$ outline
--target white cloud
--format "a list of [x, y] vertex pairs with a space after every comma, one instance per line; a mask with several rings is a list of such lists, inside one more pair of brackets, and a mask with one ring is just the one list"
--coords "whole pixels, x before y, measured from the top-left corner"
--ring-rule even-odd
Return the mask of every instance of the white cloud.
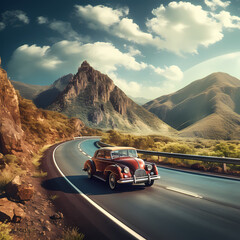
[[48, 18], [43, 16], [39, 16], [38, 18], [37, 16], [37, 20], [38, 24], [47, 24], [48, 22]]
[[12, 11], [5, 11], [2, 15], [3, 22], [7, 25], [11, 25], [17, 27], [21, 26], [23, 24], [29, 24], [30, 21], [28, 17], [25, 12], [24, 12], [20, 10], [14, 10]]
[[134, 97], [138, 97], [141, 96], [143, 88], [142, 84], [138, 83], [134, 81], [131, 81], [129, 82], [123, 79], [118, 77], [115, 73], [112, 73], [108, 75], [120, 89], [124, 91], [125, 94], [130, 95]]
[[216, 10], [217, 7], [220, 7], [225, 8], [230, 5], [231, 2], [229, 1], [224, 1], [226, 2], [219, 0], [204, 0], [205, 4], [213, 10], [213, 11]]
[[127, 18], [123, 18], [114, 26], [112, 30], [113, 30], [112, 33], [117, 36], [124, 39], [141, 44], [148, 44], [148, 43], [153, 41], [153, 39], [152, 35], [148, 33], [142, 32], [137, 24], [132, 21], [134, 20]]
[[95, 69], [107, 74], [111, 74], [115, 72], [119, 66], [131, 70], [138, 71], [147, 67], [145, 63], [141, 62], [137, 62], [135, 58], [128, 53], [123, 53], [113, 45], [111, 43], [103, 42], [99, 42], [84, 44], [82, 44], [77, 41], [68, 41], [64, 40], [56, 43], [51, 46], [45, 46], [41, 47], [34, 45], [24, 45], [16, 49], [9, 62], [8, 71], [12, 79], [21, 80], [25, 82], [31, 82], [33, 79], [43, 84], [44, 84], [44, 81], [54, 80], [61, 76], [70, 72], [75, 73], [83, 60], [87, 60]]
[[109, 7], [101, 5], [94, 6], [90, 5], [84, 6], [79, 5], [75, 5], [77, 15], [84, 19], [88, 21], [88, 22], [91, 26], [92, 27], [96, 28], [95, 24], [104, 26], [108, 27], [120, 21], [120, 17], [121, 17], [128, 14], [128, 8], [123, 8], [115, 9], [115, 10]]
[[6, 26], [3, 22], [0, 22], [0, 31], [4, 29]]
[[155, 17], [151, 19], [148, 19], [146, 24], [149, 30], [154, 34], [158, 35], [161, 39], [160, 45], [157, 47], [160, 49], [166, 49], [178, 54], [181, 54], [182, 52], [191, 53], [197, 53], [198, 46], [203, 46], [207, 47], [211, 44], [213, 44], [221, 40], [223, 37], [221, 24], [218, 23], [213, 17], [209, 16], [208, 12], [203, 10], [201, 6], [197, 6], [192, 4], [188, 2], [170, 2], [166, 8], [161, 4], [159, 8], [153, 9], [152, 13]]
[[230, 16], [232, 15], [228, 12], [226, 11], [222, 11], [218, 14], [212, 14], [212, 16], [218, 20], [222, 25], [223, 27], [228, 28], [235, 28], [240, 29], [240, 17], [236, 16]]
[[153, 65], [149, 65], [154, 71], [156, 73], [164, 77], [168, 80], [173, 81], [181, 81], [183, 77], [183, 73], [179, 67], [175, 65], [173, 65], [169, 67], [165, 66], [165, 68], [155, 67]]

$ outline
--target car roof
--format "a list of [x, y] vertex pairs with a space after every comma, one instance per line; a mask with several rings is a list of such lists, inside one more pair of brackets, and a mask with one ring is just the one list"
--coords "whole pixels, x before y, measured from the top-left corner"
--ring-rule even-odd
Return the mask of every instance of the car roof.
[[112, 151], [123, 150], [129, 149], [133, 150], [137, 150], [135, 148], [131, 147], [103, 147], [99, 149], [102, 150], [108, 150]]

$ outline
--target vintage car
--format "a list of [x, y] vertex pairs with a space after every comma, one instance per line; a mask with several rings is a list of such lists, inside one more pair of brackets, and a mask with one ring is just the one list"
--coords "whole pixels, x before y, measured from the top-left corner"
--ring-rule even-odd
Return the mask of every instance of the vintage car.
[[103, 147], [96, 151], [92, 159], [85, 162], [83, 170], [87, 172], [89, 178], [95, 177], [104, 181], [108, 183], [110, 189], [114, 190], [118, 184], [123, 184], [127, 183], [134, 184], [141, 183], [145, 183], [145, 186], [152, 186], [155, 180], [159, 179], [158, 170], [155, 164], [151, 163], [147, 163], [138, 157], [137, 152], [135, 148], [127, 147]]

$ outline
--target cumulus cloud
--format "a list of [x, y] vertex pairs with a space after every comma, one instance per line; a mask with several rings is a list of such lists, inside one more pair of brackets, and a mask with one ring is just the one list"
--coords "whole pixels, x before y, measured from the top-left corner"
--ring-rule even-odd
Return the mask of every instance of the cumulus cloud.
[[70, 72], [75, 73], [83, 60], [87, 60], [93, 67], [106, 74], [111, 74], [115, 72], [119, 66], [131, 70], [138, 71], [147, 67], [145, 63], [141, 62], [137, 62], [135, 58], [131, 54], [122, 52], [113, 45], [111, 43], [101, 42], [82, 44], [77, 41], [69, 41], [65, 40], [56, 43], [51, 46], [45, 46], [41, 47], [36, 45], [24, 45], [16, 49], [11, 58], [8, 68], [9, 74], [12, 79], [20, 80], [26, 82], [30, 82], [34, 79], [40, 84], [47, 83], [50, 79], [54, 80], [63, 75]]
[[25, 12], [24, 12], [20, 10], [15, 10], [11, 11], [6, 11], [3, 13], [2, 14], [2, 20], [5, 25], [11, 25], [17, 27], [22, 26], [24, 24], [29, 24], [30, 21], [28, 17]]
[[169, 67], [165, 66], [164, 68], [156, 67], [152, 66], [154, 65], [149, 65], [154, 71], [156, 73], [161, 76], [162, 76], [168, 80], [173, 81], [181, 81], [183, 77], [183, 73], [179, 67], [175, 65], [173, 65]]
[[151, 34], [141, 31], [139, 27], [136, 23], [134, 23], [132, 19], [127, 18], [123, 18], [116, 24], [112, 30], [112, 33], [117, 36], [121, 38], [126, 39], [129, 41], [135, 42], [141, 44], [146, 44], [153, 41], [153, 38]]
[[233, 28], [240, 29], [240, 17], [236, 16], [232, 16], [229, 12], [225, 11], [222, 11], [218, 14], [213, 14], [211, 15], [221, 23], [223, 27], [228, 28]]
[[225, 8], [230, 5], [231, 2], [229, 1], [224, 1], [226, 2], [219, 0], [204, 0], [205, 4], [213, 10], [213, 11], [216, 10], [217, 7], [220, 7]]
[[209, 16], [208, 12], [203, 10], [201, 6], [196, 6], [188, 2], [181, 2], [170, 2], [166, 8], [161, 4], [159, 8], [153, 9], [152, 13], [155, 17], [151, 19], [148, 19], [146, 24], [149, 30], [154, 34], [158, 35], [162, 40], [159, 46], [160, 49], [166, 49], [179, 54], [183, 52], [190, 53], [197, 53], [198, 46], [203, 46], [207, 47], [211, 44], [213, 44], [221, 40], [223, 37], [221, 24], [218, 23], [213, 17]]
[[96, 27], [95, 24], [104, 26], [108, 27], [120, 21], [120, 17], [127, 15], [129, 11], [128, 8], [125, 8], [113, 9], [109, 7], [101, 5], [94, 6], [90, 5], [84, 6], [79, 5], [75, 5], [75, 7], [77, 15], [86, 20], [91, 26], [92, 27]]
[[38, 18], [37, 16], [37, 20], [38, 24], [47, 24], [48, 22], [48, 18], [43, 16], [39, 16]]
[[[174, 1], [165, 6], [162, 3], [158, 8], [151, 10], [154, 17], [147, 19], [146, 24], [148, 32], [142, 31], [139, 26], [131, 19], [127, 17], [129, 10], [125, 8], [114, 9], [106, 6], [100, 5], [95, 6], [89, 5], [85, 6], [75, 5], [77, 14], [81, 19], [85, 20], [90, 27], [96, 29], [102, 29], [115, 36], [117, 36], [128, 41], [143, 45], [151, 45], [160, 50], [167, 50], [182, 56], [183, 53], [198, 53], [198, 48], [201, 46], [207, 47], [219, 41], [223, 38], [223, 24], [227, 25], [226, 21], [231, 21], [235, 25], [238, 20], [237, 18], [232, 16], [230, 17], [226, 16], [226, 12], [223, 12], [219, 15], [203, 10], [200, 5], [195, 5], [189, 2]], [[229, 6], [229, 1], [225, 2], [218, 0], [206, 0], [206, 4], [213, 7], [219, 6], [224, 7]]]

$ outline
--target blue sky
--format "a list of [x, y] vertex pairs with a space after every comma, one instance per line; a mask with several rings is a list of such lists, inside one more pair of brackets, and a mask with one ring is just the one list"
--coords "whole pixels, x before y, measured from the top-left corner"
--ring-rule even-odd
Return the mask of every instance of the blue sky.
[[114, 81], [126, 94], [136, 97], [143, 97], [152, 99], [177, 90], [189, 83], [217, 71], [226, 72], [240, 79], [240, 1], [211, 0], [179, 1], [136, 0], [90, 1], [59, 0], [61, 1], [2, 0], [0, 11], [0, 54], [3, 66], [8, 72], [11, 79], [31, 84], [48, 85], [60, 77], [69, 73], [76, 73], [82, 61], [86, 60], [96, 69], [110, 76]]

